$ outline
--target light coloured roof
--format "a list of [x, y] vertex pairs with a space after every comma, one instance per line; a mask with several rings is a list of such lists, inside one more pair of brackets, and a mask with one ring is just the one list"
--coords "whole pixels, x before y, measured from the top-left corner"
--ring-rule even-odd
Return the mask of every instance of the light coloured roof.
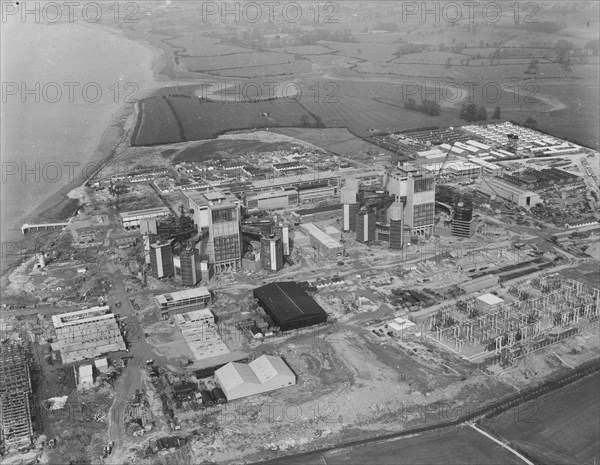
[[163, 303], [170, 302], [174, 302], [182, 300], [191, 299], [198, 297], [210, 297], [210, 293], [206, 287], [200, 287], [198, 288], [188, 289], [180, 291], [173, 292], [166, 294], [156, 296], [155, 298], [158, 302]]
[[83, 365], [79, 367], [79, 372], [80, 378], [88, 377], [92, 377], [93, 372], [92, 370], [92, 366], [91, 364], [89, 365]]
[[320, 243], [328, 248], [340, 248], [342, 247], [341, 243], [322, 230], [312, 223], [304, 223], [299, 226], [320, 242]]
[[279, 375], [289, 376], [288, 375], [294, 376], [294, 374], [284, 361], [282, 358], [270, 355], [263, 355], [248, 364], [262, 385], [269, 380]]
[[477, 297], [477, 299], [489, 305], [494, 305], [503, 303], [504, 301], [503, 299], [490, 293], [488, 293], [481, 296]]
[[52, 316], [53, 325], [56, 329], [64, 326], [75, 325], [96, 321], [114, 318], [114, 315], [110, 311], [110, 306], [97, 306], [89, 309], [85, 309], [77, 311], [55, 315]]
[[286, 176], [269, 178], [262, 180], [257, 180], [252, 183], [255, 188], [259, 189], [273, 187], [296, 184], [319, 181], [325, 181], [331, 178], [340, 178], [339, 173], [337, 173], [333, 170], [318, 171], [310, 170], [293, 176]]
[[234, 362], [230, 362], [216, 371], [216, 374], [222, 386], [227, 390], [231, 390], [245, 383], [258, 384], [262, 384], [250, 366], [242, 363]]
[[168, 207], [164, 206], [165, 207], [159, 207], [139, 210], [129, 211], [120, 213], [121, 218], [135, 217], [139, 216], [159, 214], [170, 214], [170, 211]]

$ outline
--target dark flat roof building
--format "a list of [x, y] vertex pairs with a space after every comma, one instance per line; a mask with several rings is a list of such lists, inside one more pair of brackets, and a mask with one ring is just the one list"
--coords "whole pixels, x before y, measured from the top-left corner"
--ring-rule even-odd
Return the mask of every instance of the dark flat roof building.
[[295, 282], [278, 282], [265, 285], [254, 290], [254, 297], [258, 299], [260, 305], [273, 320], [278, 327], [283, 331], [287, 331], [326, 322], [327, 320], [327, 314], [322, 307]]

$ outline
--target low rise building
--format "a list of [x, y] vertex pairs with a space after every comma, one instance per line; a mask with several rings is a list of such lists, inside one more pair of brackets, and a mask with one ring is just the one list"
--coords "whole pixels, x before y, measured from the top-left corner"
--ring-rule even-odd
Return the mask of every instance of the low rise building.
[[124, 212], [120, 213], [122, 228], [129, 229], [136, 229], [140, 228], [141, 220], [165, 218], [171, 215], [171, 210], [167, 207], [158, 207], [154, 208]]
[[497, 179], [489, 179], [477, 187], [479, 191], [493, 198], [496, 197], [509, 201], [520, 207], [528, 209], [543, 202], [539, 194], [521, 188], [508, 182]]
[[247, 194], [245, 197], [245, 204], [248, 209], [271, 210], [284, 209], [298, 205], [298, 193], [295, 189], [289, 188], [288, 189], [280, 188], [269, 191], [258, 192]]
[[487, 313], [497, 310], [499, 310], [504, 301], [503, 299], [491, 293], [487, 293], [480, 296], [476, 298], [476, 308], [482, 312]]
[[209, 306], [212, 302], [212, 296], [206, 287], [200, 287], [187, 290], [179, 291], [155, 296], [155, 301], [159, 309], [160, 315], [162, 318], [166, 319], [170, 316], [194, 310], [203, 309]]
[[338, 241], [312, 223], [304, 223], [300, 225], [300, 229], [308, 235], [310, 240], [310, 245], [316, 249], [319, 257], [328, 258], [336, 258], [338, 255], [343, 253], [343, 245]]

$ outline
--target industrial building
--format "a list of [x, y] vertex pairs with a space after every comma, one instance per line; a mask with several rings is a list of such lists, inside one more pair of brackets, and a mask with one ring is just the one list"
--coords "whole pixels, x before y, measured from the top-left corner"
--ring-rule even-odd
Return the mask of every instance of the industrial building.
[[402, 249], [404, 241], [403, 213], [404, 209], [402, 202], [394, 202], [388, 209], [387, 215], [389, 224], [388, 239], [390, 245], [390, 249], [394, 250], [398, 250]]
[[60, 352], [63, 363], [69, 363], [94, 358], [107, 353], [125, 350], [125, 344], [115, 317], [110, 311], [109, 306], [102, 306], [63, 314], [53, 315], [52, 320], [56, 335], [52, 344], [52, 350]]
[[407, 319], [398, 317], [388, 324], [387, 326], [391, 331], [395, 337], [405, 337], [411, 334], [415, 334], [418, 328], [416, 324]]
[[503, 299], [493, 294], [488, 293], [480, 296], [476, 298], [476, 306], [480, 311], [488, 313], [495, 310], [498, 310], [503, 303], [505, 303]]
[[212, 303], [212, 297], [207, 288], [202, 287], [155, 296], [155, 300], [158, 306], [161, 317], [166, 319], [170, 316], [177, 314], [205, 308]]
[[122, 227], [126, 229], [136, 229], [141, 227], [142, 220], [165, 218], [171, 215], [170, 208], [166, 207], [160, 207], [126, 212], [122, 212], [120, 215]]
[[282, 250], [283, 256], [290, 256], [290, 249], [289, 226], [281, 222], [277, 225], [272, 225], [271, 229], [273, 233], [277, 236], [281, 238], [282, 242]]
[[206, 308], [175, 315], [174, 320], [193, 354], [196, 360], [200, 360], [229, 354], [230, 350], [226, 345], [219, 334], [215, 319], [210, 309]]
[[477, 225], [473, 216], [473, 206], [471, 197], [462, 195], [458, 195], [454, 207], [454, 214], [451, 225], [451, 235], [458, 237], [470, 237], [475, 234]]
[[248, 364], [232, 362], [216, 370], [215, 375], [216, 381], [223, 391], [229, 401], [268, 392], [290, 386], [296, 384], [296, 376], [281, 357], [269, 355], [262, 355]]
[[500, 179], [495, 178], [489, 180], [477, 187], [479, 191], [493, 198], [498, 197], [516, 204], [518, 207], [522, 207], [528, 209], [535, 205], [543, 202], [539, 194], [531, 191], [525, 190], [515, 185]]
[[186, 191], [182, 193], [187, 200], [189, 208], [193, 210], [193, 220], [199, 231], [205, 229], [208, 234], [203, 238], [204, 249], [210, 263], [214, 265], [214, 270], [218, 273], [230, 270], [237, 270], [241, 268], [242, 249], [241, 230], [241, 212], [240, 201], [232, 194], [228, 192], [212, 191], [208, 192], [192, 191]]
[[327, 182], [318, 183], [302, 184], [296, 187], [298, 194], [298, 203], [302, 205], [316, 203], [316, 204], [329, 203], [337, 195], [337, 185], [331, 185]]
[[258, 192], [248, 194], [244, 196], [245, 204], [248, 209], [271, 210], [284, 209], [298, 205], [298, 192], [292, 188], [279, 188], [270, 191]]
[[278, 187], [281, 188], [296, 188], [300, 185], [309, 185], [307, 184], [321, 185], [325, 183], [331, 186], [339, 187], [340, 179], [339, 174], [335, 174], [331, 171], [320, 171], [310, 170], [291, 176], [271, 177], [267, 179], [260, 180], [252, 182], [252, 187], [245, 190], [248, 192], [257, 192], [271, 190]]
[[327, 322], [327, 314], [319, 304], [310, 296], [295, 282], [276, 282], [254, 289], [253, 296], [258, 299], [259, 304], [283, 332]]
[[150, 245], [150, 249], [149, 253], [152, 277], [161, 278], [173, 276], [175, 272], [175, 268], [173, 258], [173, 246], [174, 240], [170, 239], [165, 241], [159, 241]]
[[418, 170], [416, 166], [409, 164], [405, 164], [393, 172], [389, 173], [386, 182], [386, 189], [387, 193], [394, 196], [395, 201], [403, 203], [403, 226], [411, 236], [424, 234], [429, 235], [433, 234], [434, 226], [435, 200], [435, 179], [433, 174]]
[[180, 280], [182, 286], [187, 287], [193, 287], [201, 281], [209, 281], [213, 275], [213, 268], [207, 259], [202, 260], [198, 249], [192, 246], [188, 246], [181, 251], [179, 256], [175, 255], [173, 259], [175, 277]]
[[32, 389], [28, 361], [22, 345], [13, 341], [7, 340], [0, 343], [0, 443], [5, 447], [7, 451], [28, 449], [32, 444], [33, 430], [31, 415], [31, 397]]
[[457, 160], [449, 162], [444, 166], [445, 171], [446, 172], [442, 174], [448, 175], [454, 179], [458, 181], [473, 179], [480, 177], [482, 173], [482, 167], [474, 163], [461, 160]]
[[299, 228], [309, 236], [310, 245], [316, 249], [319, 257], [324, 258], [337, 258], [337, 256], [343, 253], [343, 245], [338, 241], [312, 223], [302, 223]]
[[180, 278], [182, 286], [187, 287], [194, 287], [202, 278], [200, 267], [200, 256], [199, 251], [193, 247], [182, 251], [180, 256], [174, 256], [174, 264], [175, 276]]
[[283, 247], [281, 238], [272, 234], [267, 237], [261, 238], [261, 255], [262, 269], [272, 271], [277, 271], [283, 268]]
[[374, 211], [364, 210], [360, 210], [356, 216], [356, 240], [363, 243], [375, 240], [376, 216]]
[[337, 216], [341, 214], [343, 205], [341, 204], [334, 204], [332, 205], [327, 205], [318, 207], [299, 210], [292, 212], [292, 216], [293, 216], [300, 222], [313, 222], [317, 221], [324, 220]]
[[356, 216], [359, 210], [359, 204], [357, 199], [358, 189], [358, 184], [357, 180], [348, 180], [346, 186], [341, 189], [341, 199], [343, 206], [343, 231], [356, 231]]

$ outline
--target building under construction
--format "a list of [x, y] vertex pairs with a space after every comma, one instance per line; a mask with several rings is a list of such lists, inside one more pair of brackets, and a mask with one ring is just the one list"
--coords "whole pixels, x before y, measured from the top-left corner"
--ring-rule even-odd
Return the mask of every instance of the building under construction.
[[0, 450], [4, 448], [5, 452], [12, 450], [21, 450], [29, 448], [32, 444], [33, 431], [31, 417], [31, 396], [32, 390], [28, 363], [24, 349], [21, 344], [11, 341], [2, 341], [0, 345]]
[[107, 353], [125, 350], [125, 344], [115, 317], [110, 311], [109, 306], [103, 306], [57, 315], [53, 315], [52, 320], [56, 335], [55, 340], [52, 344], [52, 349], [60, 352], [63, 363], [69, 363], [94, 358]]
[[600, 290], [588, 286], [580, 282], [555, 276], [537, 279], [509, 289], [509, 294], [526, 299], [509, 302], [489, 294], [468, 300], [464, 309], [467, 316], [459, 315], [455, 308], [448, 306], [429, 316], [425, 326], [436, 341], [473, 361], [494, 354], [502, 359], [503, 364], [512, 363], [520, 357], [544, 345], [549, 341], [561, 339], [562, 333], [575, 334], [580, 326], [597, 320], [600, 314]]
[[454, 206], [454, 216], [451, 225], [451, 232], [452, 236], [463, 237], [470, 237], [475, 234], [477, 225], [473, 216], [473, 205], [470, 197], [463, 195], [459, 195]]

